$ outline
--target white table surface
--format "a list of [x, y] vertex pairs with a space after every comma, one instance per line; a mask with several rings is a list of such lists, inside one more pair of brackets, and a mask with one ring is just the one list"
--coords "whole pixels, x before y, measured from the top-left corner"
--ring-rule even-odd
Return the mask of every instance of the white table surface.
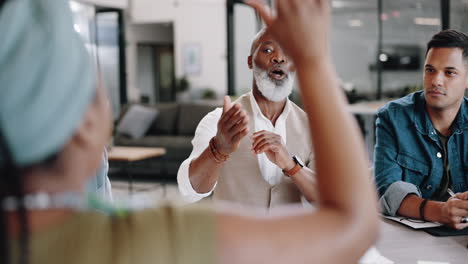
[[397, 264], [416, 264], [420, 261], [428, 261], [443, 262], [453, 264], [468, 264], [468, 236], [436, 237], [429, 234], [421, 230], [414, 230], [410, 228], [392, 221], [386, 219], [381, 221], [381, 230], [380, 237], [377, 243], [376, 247], [381, 254]]

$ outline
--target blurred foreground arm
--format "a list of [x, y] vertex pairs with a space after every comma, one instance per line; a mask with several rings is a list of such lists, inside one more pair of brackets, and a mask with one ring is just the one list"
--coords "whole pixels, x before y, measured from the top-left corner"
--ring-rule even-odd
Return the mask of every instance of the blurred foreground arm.
[[217, 221], [218, 263], [355, 263], [376, 239], [378, 221], [377, 212], [376, 194], [371, 182], [363, 142], [355, 122], [345, 108], [346, 101], [336, 82], [336, 76], [329, 56], [328, 45], [329, 21], [329, 0], [277, 0], [277, 17], [271, 16], [268, 9], [261, 1], [249, 0], [247, 3], [257, 9], [273, 35], [283, 48], [293, 59], [296, 65], [304, 104], [310, 123], [312, 139], [316, 156], [316, 167], [319, 196], [319, 209], [314, 213], [303, 211], [276, 217], [259, 217], [235, 216], [231, 213], [219, 213]]

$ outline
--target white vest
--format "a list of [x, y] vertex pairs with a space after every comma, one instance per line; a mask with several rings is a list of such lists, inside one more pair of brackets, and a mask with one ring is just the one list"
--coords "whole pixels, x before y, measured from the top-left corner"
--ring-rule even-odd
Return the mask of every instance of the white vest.
[[[213, 195], [214, 199], [237, 203], [243, 206], [265, 208], [271, 208], [281, 205], [301, 202], [301, 194], [299, 190], [289, 177], [283, 176], [280, 183], [272, 186], [262, 177], [258, 163], [258, 159], [252, 156], [250, 135], [255, 132], [253, 122], [249, 122], [249, 134], [241, 140], [238, 150], [230, 155], [230, 157], [225, 163], [221, 171], [219, 179]], [[305, 165], [312, 169], [313, 163], [312, 146], [306, 113], [291, 101], [291, 109], [286, 120], [286, 146], [289, 153], [297, 156], [303, 161]], [[247, 94], [240, 97], [235, 103], [238, 103], [246, 113], [250, 120], [254, 120], [252, 107], [250, 101], [249, 95]]]

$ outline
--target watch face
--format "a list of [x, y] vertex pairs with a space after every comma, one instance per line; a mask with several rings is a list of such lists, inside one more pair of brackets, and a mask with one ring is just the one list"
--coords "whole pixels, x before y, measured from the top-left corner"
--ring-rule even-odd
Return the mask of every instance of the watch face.
[[301, 167], [304, 167], [304, 164], [301, 159], [297, 156], [293, 156], [293, 161], [294, 159], [295, 163], [299, 164]]

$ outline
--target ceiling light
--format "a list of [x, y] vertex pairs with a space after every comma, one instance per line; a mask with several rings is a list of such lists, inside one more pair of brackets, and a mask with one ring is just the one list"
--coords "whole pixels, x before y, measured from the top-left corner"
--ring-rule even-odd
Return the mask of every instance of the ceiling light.
[[361, 27], [363, 24], [361, 20], [357, 19], [353, 19], [348, 21], [348, 25], [351, 27]]
[[379, 55], [379, 59], [381, 62], [385, 62], [388, 61], [388, 57], [387, 54], [382, 53], [382, 54]]
[[387, 21], [388, 19], [388, 14], [384, 13], [383, 12], [380, 16], [382, 21]]
[[431, 18], [418, 17], [414, 18], [414, 23], [417, 25], [425, 25], [436, 26], [440, 26], [441, 23], [439, 18]]
[[332, 1], [332, 8], [342, 8], [346, 6], [346, 3], [343, 1]]
[[70, 1], [69, 4], [70, 8], [72, 12], [76, 12], [80, 11], [80, 5], [77, 3], [73, 1]]
[[81, 30], [78, 24], [74, 24], [74, 28], [77, 33], [80, 33], [81, 31]]

